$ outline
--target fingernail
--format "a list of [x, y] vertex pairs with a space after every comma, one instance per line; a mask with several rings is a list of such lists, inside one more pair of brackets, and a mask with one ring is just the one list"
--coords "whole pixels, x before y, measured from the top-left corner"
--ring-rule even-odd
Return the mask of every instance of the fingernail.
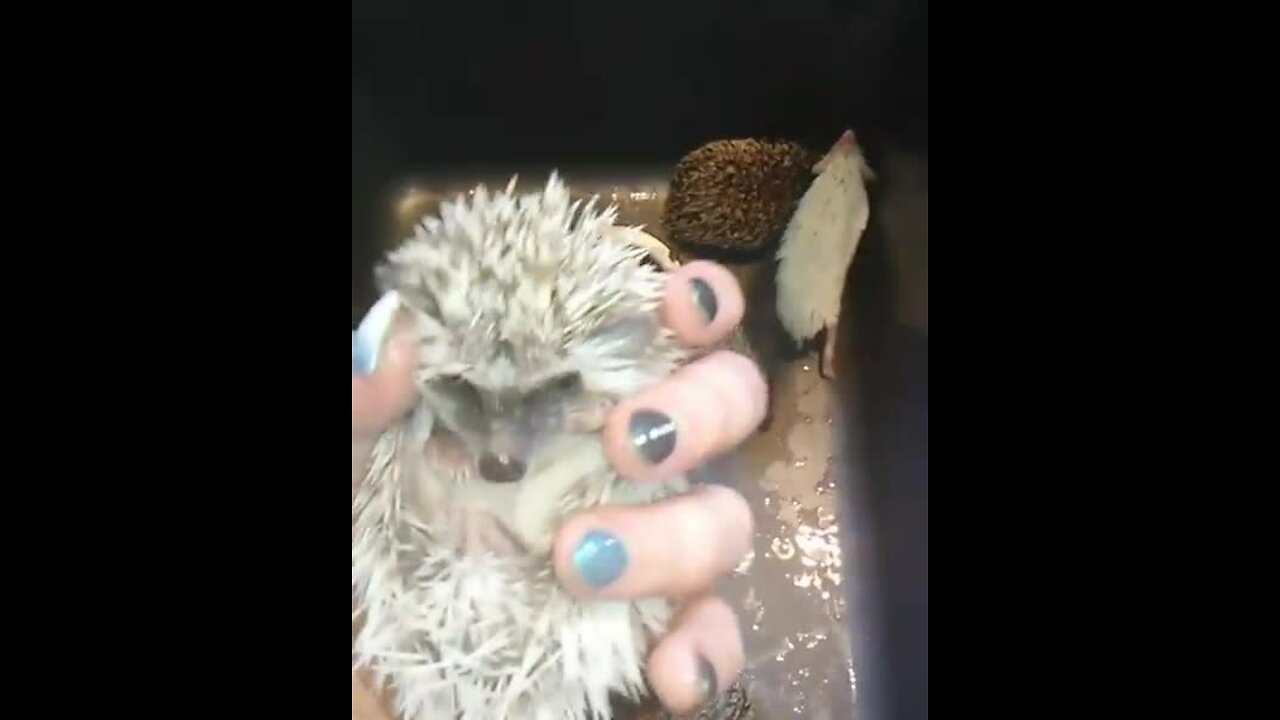
[[352, 331], [352, 373], [371, 374], [376, 368], [383, 343], [399, 305], [398, 293], [391, 291], [382, 296], [367, 313], [356, 330]]
[[572, 555], [572, 563], [578, 575], [587, 583], [596, 588], [604, 587], [620, 577], [625, 569], [627, 562], [625, 549], [620, 541], [609, 533], [597, 530], [592, 530], [585, 534], [579, 542]]
[[703, 700], [703, 702], [707, 702], [715, 698], [718, 693], [718, 678], [714, 667], [709, 661], [702, 657], [699, 657], [699, 674], [698, 679], [700, 696]]
[[690, 282], [693, 298], [701, 311], [707, 324], [713, 322], [718, 312], [718, 302], [711, 286], [704, 280], [700, 278], [693, 278]]
[[639, 453], [651, 463], [656, 465], [665, 460], [673, 451], [676, 441], [676, 424], [666, 415], [655, 411], [641, 410], [633, 414], [630, 420], [629, 431], [633, 444]]

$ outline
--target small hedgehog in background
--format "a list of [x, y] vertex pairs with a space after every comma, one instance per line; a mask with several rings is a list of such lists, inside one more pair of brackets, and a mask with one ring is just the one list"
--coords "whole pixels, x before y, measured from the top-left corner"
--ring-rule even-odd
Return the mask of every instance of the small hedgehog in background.
[[717, 140], [705, 144], [683, 157], [674, 170], [663, 210], [662, 223], [673, 246], [690, 254], [714, 253], [749, 257], [763, 252], [777, 243], [800, 198], [813, 179], [811, 168], [820, 157], [796, 142], [747, 138]]
[[804, 195], [786, 228], [778, 252], [776, 309], [781, 323], [793, 340], [802, 344], [826, 332], [819, 364], [824, 377], [833, 378], [837, 327], [842, 297], [848, 272], [869, 221], [870, 205], [865, 182], [874, 178], [852, 130], [846, 130], [812, 170], [818, 175]]
[[558, 586], [550, 558], [554, 530], [566, 514], [593, 505], [648, 502], [688, 488], [683, 475], [658, 483], [634, 483], [616, 474], [604, 456], [600, 435], [607, 414], [618, 400], [662, 380], [681, 365], [709, 351], [682, 346], [657, 315], [668, 273], [644, 261], [657, 248], [615, 223], [616, 209], [573, 200], [555, 172], [540, 193], [516, 194], [514, 178], [504, 191], [492, 194], [483, 187], [442, 205], [376, 271], [384, 304], [395, 303], [416, 336], [419, 363], [414, 375], [421, 401], [405, 419], [381, 435], [352, 505], [353, 664], [368, 668], [379, 687], [388, 688], [400, 720], [470, 719], [607, 720], [613, 715], [610, 695], [637, 700], [649, 693], [642, 674], [649, 637], [664, 632], [672, 610], [665, 598], [601, 602], [577, 600]]

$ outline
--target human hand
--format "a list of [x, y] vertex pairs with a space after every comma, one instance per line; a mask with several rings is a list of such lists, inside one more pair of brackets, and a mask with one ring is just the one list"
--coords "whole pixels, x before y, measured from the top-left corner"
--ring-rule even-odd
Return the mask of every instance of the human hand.
[[[649, 684], [666, 707], [677, 712], [691, 711], [730, 686], [744, 664], [742, 637], [735, 612], [710, 590], [715, 581], [732, 571], [749, 552], [754, 531], [750, 507], [739, 493], [722, 485], [702, 485], [685, 494], [644, 506], [601, 506], [568, 518], [558, 530], [552, 554], [557, 575], [568, 591], [583, 598], [631, 599], [652, 596], [676, 597], [682, 604], [669, 630], [651, 651], [647, 669]], [[692, 470], [743, 442], [765, 418], [768, 386], [755, 363], [743, 356], [722, 349], [688, 365], [663, 382], [619, 403], [604, 428], [605, 455], [619, 473], [640, 482]], [[742, 319], [746, 301], [736, 280], [722, 265], [697, 260], [674, 270], [665, 290], [662, 319], [686, 343], [705, 347], [725, 340]]]
[[[655, 595], [676, 598], [682, 604], [667, 634], [659, 638], [648, 659], [648, 681], [661, 702], [674, 712], [687, 712], [728, 687], [743, 667], [743, 644], [736, 614], [710, 591], [716, 580], [734, 569], [750, 549], [754, 529], [750, 508], [741, 495], [724, 486], [705, 485], [686, 494], [641, 507], [604, 506], [586, 510], [567, 519], [557, 531], [553, 548], [554, 569], [565, 590], [581, 598], [631, 599]], [[689, 471], [744, 441], [764, 419], [768, 392], [760, 370], [747, 357], [719, 350], [685, 367], [664, 382], [622, 402], [612, 411], [604, 430], [605, 456], [620, 474], [642, 482]], [[381, 318], [375, 306], [365, 323], [360, 351], [353, 336], [353, 488], [363, 470], [376, 433], [410, 407], [414, 398], [411, 380], [412, 349], [391, 330], [391, 317]], [[745, 305], [740, 286], [726, 268], [711, 262], [694, 262], [674, 270], [665, 290], [662, 320], [686, 343], [705, 347], [724, 340], [741, 320]], [[372, 373], [357, 376], [357, 355], [382, 347]], [[633, 429], [645, 439], [642, 445], [632, 441]]]
[[395, 332], [402, 327], [397, 321], [395, 301], [385, 297], [371, 308], [357, 330], [352, 333], [352, 484], [353, 492], [363, 474], [377, 436], [385, 428], [409, 411], [416, 397], [412, 380], [412, 372], [415, 360], [413, 345], [404, 332]]

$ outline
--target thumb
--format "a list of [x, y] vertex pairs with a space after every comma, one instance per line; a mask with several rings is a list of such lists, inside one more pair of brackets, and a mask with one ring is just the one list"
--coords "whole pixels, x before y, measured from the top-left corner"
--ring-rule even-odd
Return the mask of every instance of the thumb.
[[352, 441], [372, 437], [408, 411], [415, 399], [413, 384], [414, 352], [412, 341], [402, 324], [396, 322], [399, 316], [399, 297], [393, 292], [385, 295], [373, 306], [352, 335]]

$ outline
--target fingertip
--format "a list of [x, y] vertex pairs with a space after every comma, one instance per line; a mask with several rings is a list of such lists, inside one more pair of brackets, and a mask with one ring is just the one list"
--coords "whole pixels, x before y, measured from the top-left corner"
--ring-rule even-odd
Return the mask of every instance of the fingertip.
[[726, 532], [722, 535], [728, 548], [725, 554], [732, 559], [735, 565], [750, 552], [755, 531], [754, 524], [754, 514], [750, 505], [745, 496], [731, 487], [715, 484], [698, 486], [694, 492], [703, 494], [703, 502], [709, 507], [718, 507], [723, 518], [722, 527], [734, 529], [732, 533]]
[[741, 320], [745, 311], [745, 299], [738, 281], [725, 266], [710, 261], [696, 260], [680, 267], [670, 275], [664, 292], [663, 313], [665, 322], [682, 341], [695, 345], [709, 345], [723, 340]]
[[560, 585], [574, 597], [604, 599], [630, 599], [655, 596], [682, 597], [703, 592], [738, 565], [750, 550], [754, 531], [751, 509], [744, 497], [731, 487], [704, 484], [687, 492], [645, 505], [607, 505], [580, 511], [567, 518], [557, 530], [552, 547], [552, 565]]
[[376, 371], [382, 358], [397, 315], [401, 307], [400, 296], [393, 290], [381, 296], [368, 311], [356, 329], [352, 331], [351, 344], [351, 362], [353, 375], [370, 376]]
[[570, 594], [581, 598], [594, 596], [604, 587], [610, 584], [626, 571], [628, 560], [626, 546], [614, 531], [610, 530], [598, 510], [572, 515], [556, 531], [552, 549], [552, 565], [560, 583]]
[[408, 411], [414, 401], [413, 371], [415, 362], [414, 341], [403, 321], [392, 324], [377, 355], [376, 363], [367, 375], [356, 372], [356, 360], [353, 340], [352, 405], [353, 436], [374, 434]]
[[[702, 660], [685, 639], [667, 636], [652, 650], [648, 662], [649, 683], [661, 704], [670, 711], [678, 713], [692, 712], [714, 695], [707, 692], [707, 681], [703, 672]], [[713, 674], [715, 665], [711, 665]], [[715, 677], [717, 689], [719, 683]]]
[[741, 671], [744, 663], [743, 643], [736, 616], [730, 607], [717, 597], [707, 596], [694, 601], [675, 618], [671, 632], [661, 640], [651, 653], [647, 666], [650, 684], [663, 705], [672, 712], [689, 713], [697, 710], [728, 689]]
[[750, 420], [750, 429], [756, 429], [767, 413], [769, 405], [769, 384], [760, 366], [754, 361], [742, 354], [730, 351], [721, 351], [715, 355], [716, 361], [725, 363], [726, 370], [739, 378], [746, 396], [754, 401], [754, 411]]
[[761, 370], [752, 360], [731, 351], [719, 350], [684, 367], [666, 381], [618, 404], [606, 420], [603, 437], [606, 455], [615, 469], [626, 477], [639, 480], [652, 480], [688, 471], [740, 443], [759, 427], [768, 409], [768, 385]]

